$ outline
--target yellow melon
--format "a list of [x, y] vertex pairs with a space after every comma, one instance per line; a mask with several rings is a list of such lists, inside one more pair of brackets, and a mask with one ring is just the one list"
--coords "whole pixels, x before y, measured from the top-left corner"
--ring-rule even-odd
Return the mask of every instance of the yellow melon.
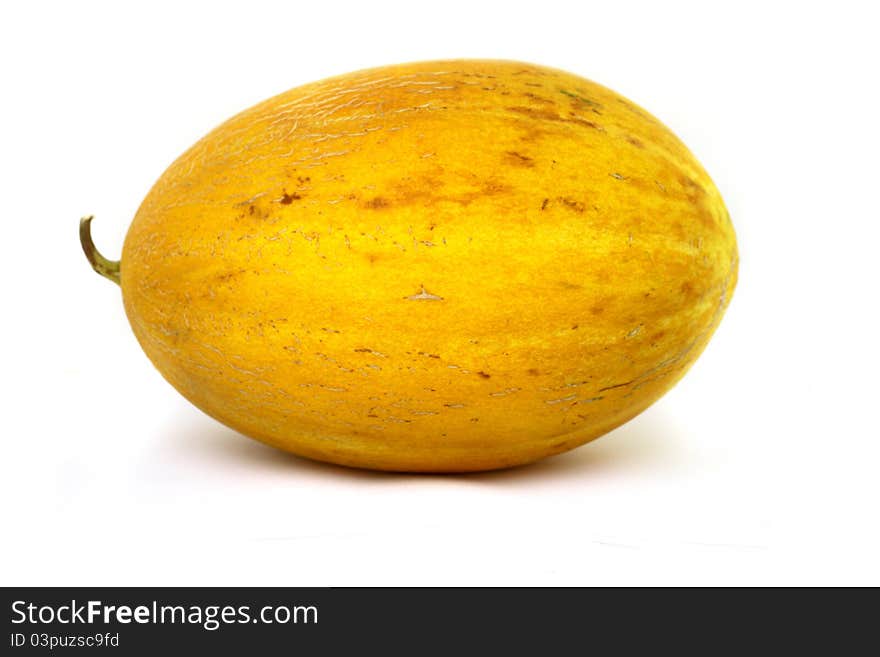
[[605, 87], [559, 70], [515, 62], [459, 60], [411, 64], [361, 71], [293, 89], [243, 112], [211, 132], [172, 164], [147, 195], [127, 233], [121, 263], [110, 263], [97, 254], [83, 224], [83, 241], [95, 268], [121, 283], [125, 310], [143, 350], [166, 379], [199, 409], [243, 434], [309, 458], [365, 468], [407, 471], [474, 471], [523, 464], [576, 447], [631, 419], [668, 391], [702, 352], [730, 300], [738, 272], [735, 234], [718, 190], [688, 149], [653, 116]]

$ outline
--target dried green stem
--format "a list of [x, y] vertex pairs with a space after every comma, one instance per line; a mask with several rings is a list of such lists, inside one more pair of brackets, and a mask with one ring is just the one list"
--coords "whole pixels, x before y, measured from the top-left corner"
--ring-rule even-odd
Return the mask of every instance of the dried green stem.
[[99, 253], [94, 244], [91, 235], [91, 231], [90, 227], [93, 217], [92, 215], [81, 218], [79, 228], [80, 241], [84, 252], [93, 269], [99, 274], [120, 285], [120, 261], [113, 261], [109, 260]]

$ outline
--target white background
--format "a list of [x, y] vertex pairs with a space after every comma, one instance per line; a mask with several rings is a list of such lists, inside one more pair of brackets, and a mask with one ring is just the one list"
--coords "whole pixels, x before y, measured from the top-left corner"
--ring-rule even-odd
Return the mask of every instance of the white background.
[[[0, 172], [2, 219], [2, 420], [0, 582], [5, 585], [718, 584], [880, 584], [878, 380], [878, 190], [880, 186], [877, 18], [867, 2], [380, 2], [98, 3], [4, 3], [0, 12]], [[443, 57], [511, 58], [563, 68], [605, 84], [647, 108], [675, 131], [705, 165], [726, 198], [741, 244], [740, 286], [713, 342], [683, 382], [642, 416], [596, 442], [529, 468], [470, 476], [404, 476], [350, 470], [301, 460], [238, 436], [189, 406], [152, 368], [126, 325], [119, 289], [92, 273], [79, 248], [76, 222], [93, 212], [96, 244], [110, 257], [118, 256], [127, 225], [154, 180], [177, 155], [216, 124], [258, 101], [298, 84], [368, 66]]]

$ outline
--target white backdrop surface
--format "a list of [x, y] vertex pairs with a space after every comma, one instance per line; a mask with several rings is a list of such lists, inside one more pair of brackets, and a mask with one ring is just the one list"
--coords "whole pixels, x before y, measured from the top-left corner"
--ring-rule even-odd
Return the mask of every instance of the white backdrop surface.
[[[457, 2], [275, 3], [257, 2], [6, 3], [0, 11], [2, 78], [0, 173], [3, 211], [3, 456], [0, 460], [0, 583], [7, 585], [317, 585], [879, 584], [877, 513], [880, 442], [877, 419], [877, 272], [880, 97], [873, 63], [880, 60], [870, 3], [555, 2]], [[681, 384], [642, 416], [592, 444], [530, 467], [481, 475], [417, 476], [363, 472], [308, 462], [242, 438], [189, 406], [153, 369], [128, 329], [118, 288], [94, 276], [80, 251], [75, 228], [80, 215], [95, 213], [94, 240], [108, 256], [118, 255], [128, 223], [152, 182], [178, 154], [220, 121], [270, 95], [309, 81], [374, 65], [447, 57], [509, 58], [556, 66], [606, 84], [650, 110], [674, 130], [701, 160], [723, 193], [738, 233], [742, 265], [737, 293], [712, 343]]]

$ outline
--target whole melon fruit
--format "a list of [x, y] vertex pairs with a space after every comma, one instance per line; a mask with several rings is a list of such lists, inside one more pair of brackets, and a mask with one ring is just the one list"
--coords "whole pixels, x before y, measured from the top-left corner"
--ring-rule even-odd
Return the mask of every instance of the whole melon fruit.
[[381, 470], [450, 472], [487, 470], [524, 464], [583, 444], [628, 421], [668, 391], [702, 352], [729, 303], [736, 282], [738, 257], [734, 231], [719, 192], [693, 155], [666, 127], [638, 106], [596, 83], [555, 69], [517, 62], [460, 60], [408, 64], [357, 72], [292, 89], [239, 114], [208, 134], [176, 160], [150, 190], [129, 228], [120, 263], [105, 260], [90, 243], [88, 218], [80, 228], [84, 247], [95, 269], [121, 283], [126, 314], [144, 351], [166, 379], [201, 410], [247, 436], [312, 459]]

